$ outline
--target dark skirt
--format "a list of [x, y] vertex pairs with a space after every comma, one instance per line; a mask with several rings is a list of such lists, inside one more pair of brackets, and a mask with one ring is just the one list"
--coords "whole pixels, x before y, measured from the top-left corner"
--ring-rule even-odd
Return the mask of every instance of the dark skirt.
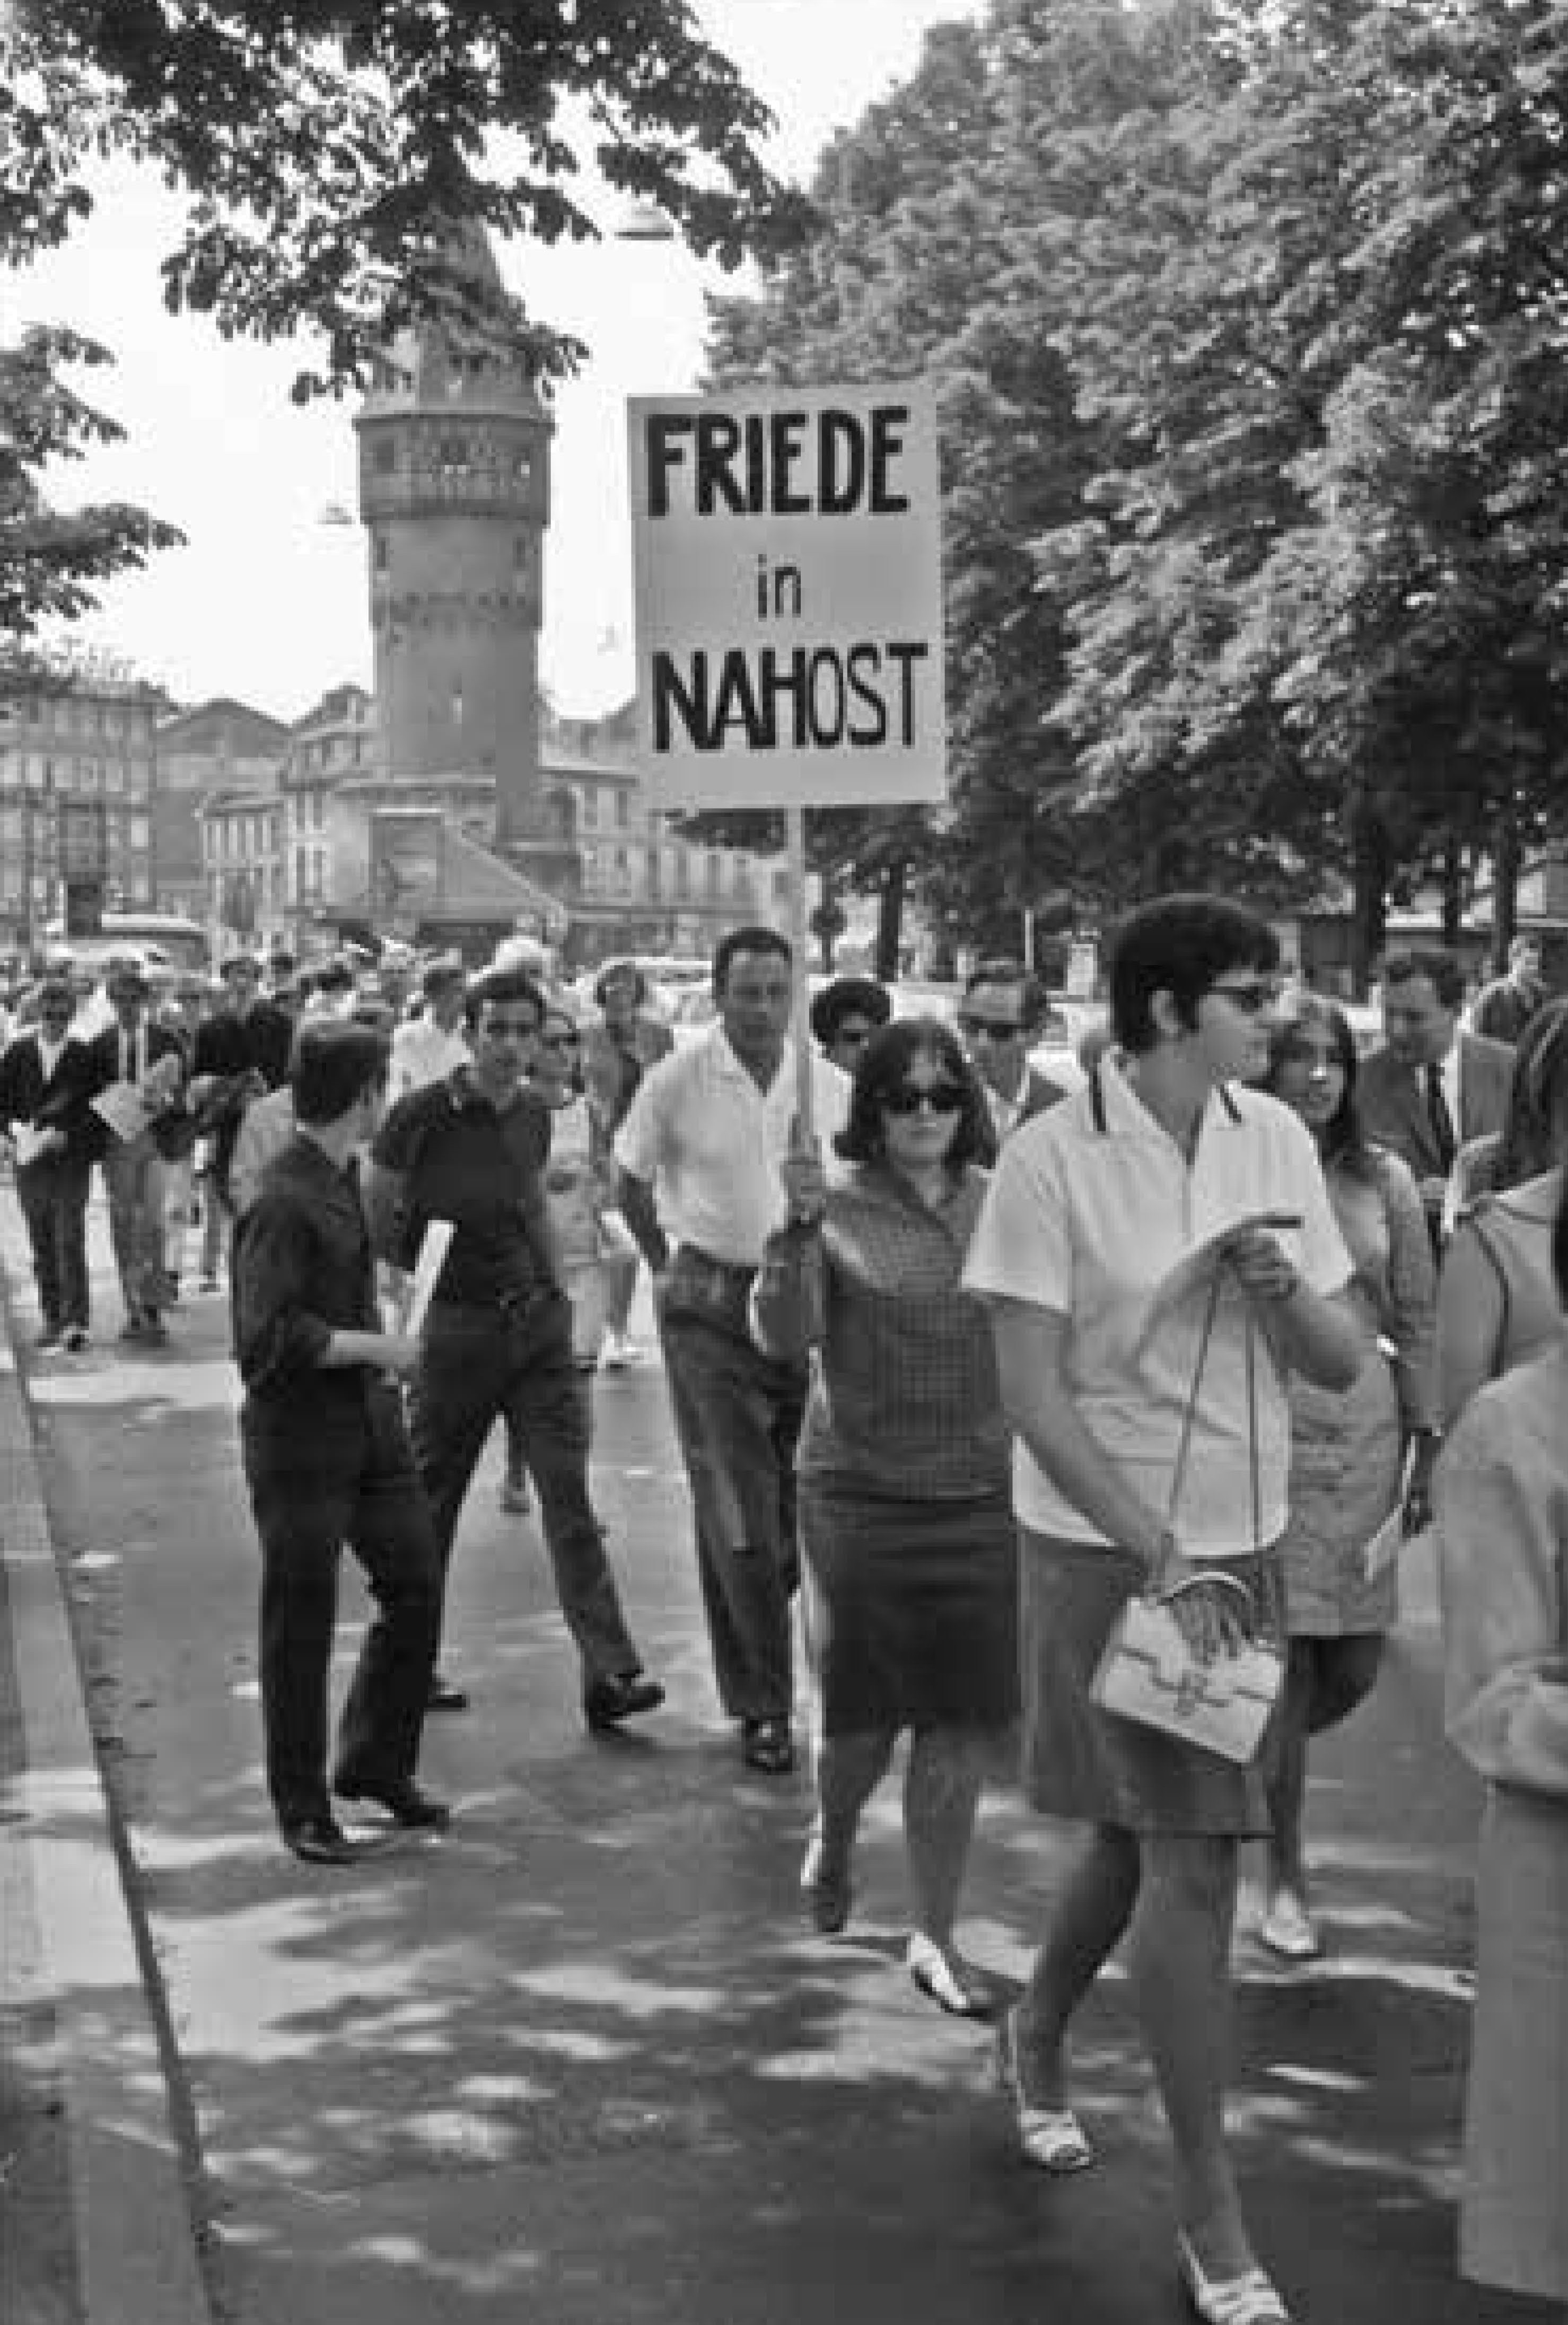
[[[1145, 1579], [1143, 1562], [1121, 1549], [1045, 1535], [1019, 1526], [1020, 1645], [1023, 1686], [1022, 1783], [1030, 1803], [1043, 1813], [1148, 1834], [1262, 1837], [1271, 1829], [1266, 1792], [1277, 1752], [1278, 1709], [1272, 1714], [1257, 1757], [1246, 1766], [1099, 1709], [1089, 1690], [1117, 1613]], [[1284, 1587], [1282, 1563], [1273, 1550], [1223, 1561], [1224, 1569], [1252, 1589], [1261, 1628], [1277, 1640], [1283, 1635]]]
[[822, 1732], [829, 1736], [913, 1726], [1006, 1729], [1018, 1716], [1017, 1538], [1005, 1491], [977, 1501], [908, 1500], [864, 1496], [832, 1481], [803, 1476], [798, 1480], [798, 1529], [807, 1594], [807, 1640], [818, 1690]]

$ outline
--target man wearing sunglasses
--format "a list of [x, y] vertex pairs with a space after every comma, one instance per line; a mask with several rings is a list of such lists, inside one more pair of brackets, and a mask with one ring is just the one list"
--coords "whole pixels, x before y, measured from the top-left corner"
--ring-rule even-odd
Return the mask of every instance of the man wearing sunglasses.
[[1022, 1123], [1060, 1103], [1066, 1092], [1031, 1065], [1028, 1053], [1048, 1016], [1049, 1004], [1038, 979], [1015, 959], [993, 959], [982, 962], [970, 974], [958, 1014], [958, 1026], [967, 1053], [984, 1090], [998, 1145]]

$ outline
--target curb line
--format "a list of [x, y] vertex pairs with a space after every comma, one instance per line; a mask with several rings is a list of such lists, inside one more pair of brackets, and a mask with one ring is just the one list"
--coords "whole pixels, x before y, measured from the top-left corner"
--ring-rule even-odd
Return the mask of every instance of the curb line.
[[[41, 1970], [25, 1998], [47, 2003], [54, 2015], [67, 2134], [73, 2233], [84, 2318], [93, 2325], [213, 2325], [167, 2073], [167, 2046], [148, 1979], [145, 1948], [125, 1883], [115, 1817], [105, 1789], [87, 1716], [80, 1665], [42, 1491], [30, 1408], [13, 1346], [11, 1288], [0, 1257], [0, 1559], [10, 1607], [24, 1765], [14, 1782], [23, 1900], [37, 1931]], [[8, 2000], [15, 1947], [0, 1945], [0, 2001]]]

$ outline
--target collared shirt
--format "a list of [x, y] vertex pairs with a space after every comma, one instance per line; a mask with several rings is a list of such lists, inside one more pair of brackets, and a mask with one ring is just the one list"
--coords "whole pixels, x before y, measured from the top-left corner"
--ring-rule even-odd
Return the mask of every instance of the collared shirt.
[[419, 1018], [399, 1026], [392, 1038], [390, 1071], [390, 1092], [394, 1100], [410, 1091], [446, 1079], [471, 1059], [469, 1045], [460, 1027], [444, 1029], [432, 1018]]
[[273, 1162], [254, 1203], [236, 1226], [232, 1266], [235, 1355], [249, 1397], [267, 1406], [298, 1408], [300, 1427], [308, 1431], [316, 1418], [361, 1403], [365, 1378], [363, 1366], [322, 1368], [321, 1358], [336, 1330], [380, 1330], [370, 1245], [355, 1175], [337, 1167], [314, 1141], [297, 1136]]
[[[779, 1175], [797, 1110], [796, 1060], [789, 1043], [765, 1092], [736, 1055], [720, 1025], [662, 1061], [645, 1075], [614, 1141], [614, 1159], [631, 1176], [653, 1184], [660, 1220], [670, 1241], [692, 1244], [714, 1258], [741, 1265], [759, 1264], [768, 1235], [782, 1218], [784, 1203]], [[850, 1082], [831, 1062], [816, 1055], [811, 1061], [815, 1134], [826, 1157], [847, 1116]]]
[[550, 1115], [537, 1093], [524, 1085], [503, 1112], [499, 1112], [466, 1066], [443, 1080], [401, 1098], [386, 1116], [372, 1150], [378, 1177], [373, 1185], [378, 1248], [400, 1264], [410, 1266], [429, 1220], [449, 1220], [456, 1230], [437, 1287], [440, 1300], [486, 1306], [549, 1281], [550, 1265], [541, 1176], [550, 1146]]
[[[1002, 1148], [964, 1270], [964, 1284], [978, 1294], [1031, 1304], [1067, 1318], [1066, 1375], [1083, 1422], [1152, 1508], [1167, 1511], [1194, 1381], [1213, 1271], [1203, 1270], [1182, 1291], [1175, 1272], [1204, 1244], [1255, 1214], [1277, 1211], [1299, 1216], [1303, 1225], [1278, 1237], [1313, 1292], [1337, 1293], [1351, 1272], [1310, 1135], [1291, 1109], [1262, 1093], [1228, 1087], [1211, 1095], [1191, 1164], [1109, 1058], [1092, 1083], [1019, 1128]], [[1246, 1554], [1254, 1545], [1247, 1352], [1249, 1304], [1237, 1283], [1223, 1280], [1197, 1395], [1176, 1524], [1184, 1550], [1211, 1558]], [[1274, 1541], [1286, 1525], [1289, 1438], [1285, 1387], [1260, 1332], [1253, 1334], [1259, 1542]], [[1014, 1505], [1024, 1523], [1041, 1532], [1084, 1541], [1103, 1540], [1019, 1440], [1013, 1452]], [[1102, 1094], [1103, 1130], [1095, 1114], [1095, 1086]]]
[[[985, 1191], [987, 1175], [977, 1168], [965, 1172], [937, 1207], [928, 1206], [887, 1168], [863, 1164], [827, 1195], [820, 1246], [823, 1276], [822, 1331], [796, 1465], [798, 1472], [851, 1481], [861, 1490], [898, 1498], [979, 1499], [1006, 1491], [1010, 1439], [1002, 1413], [990, 1322], [982, 1306], [961, 1291], [960, 1274]], [[762, 1343], [792, 1354], [802, 1326], [800, 1270], [812, 1246], [788, 1229], [771, 1238], [752, 1296]]]

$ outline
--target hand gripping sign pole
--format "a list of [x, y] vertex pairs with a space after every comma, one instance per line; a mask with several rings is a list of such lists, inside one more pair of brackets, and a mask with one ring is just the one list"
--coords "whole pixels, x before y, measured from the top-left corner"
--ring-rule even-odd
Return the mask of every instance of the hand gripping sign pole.
[[943, 802], [946, 793], [938, 461], [935, 402], [929, 384], [917, 382], [632, 399], [629, 410], [641, 760], [650, 808], [781, 808], [785, 811], [797, 1039], [797, 1136], [814, 1136], [807, 989], [807, 931], [803, 812], [809, 806]]

